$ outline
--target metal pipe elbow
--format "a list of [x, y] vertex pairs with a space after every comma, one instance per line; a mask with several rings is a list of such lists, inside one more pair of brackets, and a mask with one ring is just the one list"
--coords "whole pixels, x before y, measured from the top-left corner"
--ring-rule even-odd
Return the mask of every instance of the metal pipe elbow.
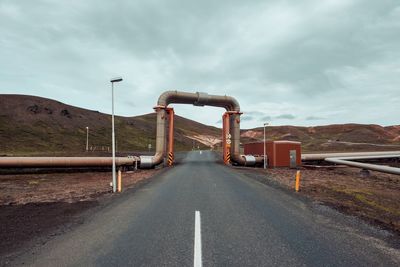
[[139, 168], [144, 169], [149, 169], [154, 167], [159, 164], [163, 162], [164, 158], [163, 153], [161, 153], [157, 152], [154, 156], [140, 156], [140, 163]]
[[258, 165], [263, 163], [264, 159], [263, 157], [258, 157], [250, 155], [247, 155], [233, 154], [231, 158], [233, 162], [234, 162], [239, 165], [244, 166], [253, 166]]
[[242, 166], [246, 165], [246, 160], [242, 155], [235, 153], [233, 154], [231, 154], [231, 160], [239, 165], [244, 165]]
[[169, 90], [171, 91], [166, 91], [162, 93], [159, 97], [157, 102], [158, 106], [162, 106], [166, 107], [171, 101], [171, 99], [172, 97], [177, 95], [178, 93], [178, 91], [173, 91]]

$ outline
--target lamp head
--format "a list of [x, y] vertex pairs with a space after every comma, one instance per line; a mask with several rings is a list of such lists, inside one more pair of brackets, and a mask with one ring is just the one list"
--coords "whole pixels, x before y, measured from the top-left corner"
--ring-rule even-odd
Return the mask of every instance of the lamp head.
[[113, 78], [109, 81], [112, 83], [116, 82], [120, 82], [123, 81], [122, 77], [117, 77]]

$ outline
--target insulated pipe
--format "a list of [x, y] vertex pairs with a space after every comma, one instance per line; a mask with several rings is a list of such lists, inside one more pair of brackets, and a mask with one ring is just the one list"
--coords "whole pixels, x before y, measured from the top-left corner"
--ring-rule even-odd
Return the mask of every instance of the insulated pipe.
[[158, 106], [165, 107], [172, 103], [181, 104], [192, 104], [196, 106], [213, 106], [225, 108], [228, 111], [240, 111], [240, 106], [236, 99], [232, 97], [228, 96], [210, 95], [206, 93], [199, 93], [201, 92], [192, 93], [176, 91], [167, 91], [160, 95], [158, 102]]
[[163, 160], [165, 156], [165, 151], [166, 131], [165, 123], [166, 117], [166, 113], [165, 109], [161, 108], [157, 108], [156, 110], [157, 114], [157, 124], [156, 129], [157, 133], [156, 140], [156, 153], [153, 158], [152, 161], [153, 166], [160, 164]]
[[332, 163], [345, 165], [359, 168], [371, 170], [376, 171], [393, 174], [400, 175], [400, 168], [378, 165], [375, 164], [356, 162], [352, 160], [374, 159], [395, 158], [400, 158], [400, 154], [397, 155], [375, 156], [353, 157], [333, 158], [327, 158], [324, 160]]
[[400, 151], [386, 151], [384, 152], [363, 152], [343, 153], [332, 153], [312, 154], [302, 154], [301, 158], [302, 158], [303, 161], [324, 160], [326, 158], [349, 157], [353, 157], [357, 156], [358, 157], [365, 156], [369, 156], [390, 155], [395, 155], [400, 154]]
[[236, 112], [231, 114], [230, 118], [230, 124], [232, 140], [231, 149], [231, 157], [232, 161], [233, 161], [240, 165], [247, 165], [245, 157], [242, 155], [240, 155], [240, 117], [241, 113], [240, 112]]
[[192, 104], [196, 106], [205, 106], [205, 105], [225, 108], [227, 111], [232, 113], [231, 118], [231, 131], [232, 136], [231, 153], [231, 160], [241, 165], [246, 165], [246, 159], [240, 155], [240, 105], [234, 97], [226, 96], [210, 95], [206, 93], [198, 93], [200, 92], [193, 93], [174, 91], [167, 91], [160, 95], [155, 109], [157, 113], [157, 125], [156, 148], [156, 153], [153, 157], [145, 156], [140, 156], [140, 168], [146, 168], [153, 167], [161, 163], [165, 156], [165, 142], [166, 138], [165, 127], [165, 110], [169, 104], [175, 103], [178, 104]]
[[[0, 157], [0, 167], [14, 167], [18, 168], [39, 167], [101, 167], [105, 166], [110, 167], [112, 164], [112, 157]], [[134, 165], [137, 160], [138, 162], [138, 157], [116, 157], [116, 166], [127, 165]]]

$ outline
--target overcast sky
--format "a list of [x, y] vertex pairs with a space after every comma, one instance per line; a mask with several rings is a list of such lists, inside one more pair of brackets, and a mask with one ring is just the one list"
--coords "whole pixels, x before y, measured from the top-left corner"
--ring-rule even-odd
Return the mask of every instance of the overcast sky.
[[[109, 79], [114, 76], [122, 76], [124, 81], [116, 85], [116, 111], [118, 115], [133, 116], [151, 112], [160, 93], [166, 90], [196, 91], [235, 96], [242, 106], [242, 128], [260, 126], [264, 121], [277, 125], [318, 125], [350, 122], [388, 125], [400, 124], [400, 6], [399, 0], [359, 1], [354, 0], [276, 1], [190, 1], [140, 0], [130, 1], [69, 0], [62, 1], [0, 0], [0, 93], [28, 94], [51, 98], [70, 104], [107, 113], [111, 111], [111, 93]], [[223, 110], [217, 108], [175, 105], [177, 114], [217, 127]]]

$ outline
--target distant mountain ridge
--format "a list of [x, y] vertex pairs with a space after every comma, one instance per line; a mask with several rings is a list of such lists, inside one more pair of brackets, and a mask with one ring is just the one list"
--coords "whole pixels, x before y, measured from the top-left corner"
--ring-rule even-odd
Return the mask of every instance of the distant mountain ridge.
[[[394, 150], [400, 150], [400, 125], [394, 126], [383, 126], [371, 124], [352, 124], [338, 124], [323, 126], [304, 127], [294, 126], [267, 126], [266, 131], [267, 139], [301, 141], [303, 150], [308, 151], [339, 151]], [[242, 131], [242, 142], [253, 142], [263, 139], [263, 128], [256, 128]]]
[[[40, 97], [24, 95], [1, 94], [0, 99], [0, 155], [30, 155], [55, 153], [76, 155], [84, 153], [86, 142], [86, 127], [89, 127], [89, 145], [92, 150], [109, 153], [111, 134], [111, 115], [96, 111], [84, 109], [64, 104], [58, 101]], [[302, 141], [304, 151], [349, 151], [372, 150], [400, 150], [400, 125], [384, 127], [377, 125], [349, 124], [309, 127], [287, 126], [267, 126], [267, 139]], [[116, 117], [116, 128], [117, 150], [125, 153], [142, 151], [153, 152], [155, 144], [156, 126], [156, 117], [154, 113], [132, 117]], [[177, 151], [190, 150], [194, 146], [204, 148], [219, 146], [221, 141], [221, 129], [196, 122], [176, 115], [175, 122], [175, 146]], [[263, 128], [258, 128], [241, 130], [241, 143], [263, 141]], [[152, 145], [150, 151], [148, 145]]]

